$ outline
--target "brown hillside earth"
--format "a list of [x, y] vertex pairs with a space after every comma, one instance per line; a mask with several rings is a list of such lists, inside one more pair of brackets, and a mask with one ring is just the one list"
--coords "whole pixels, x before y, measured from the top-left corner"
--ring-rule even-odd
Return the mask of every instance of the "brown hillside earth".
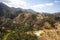
[[37, 40], [60, 40], [60, 30], [40, 30], [38, 31], [37, 31], [32, 32], [37, 36]]

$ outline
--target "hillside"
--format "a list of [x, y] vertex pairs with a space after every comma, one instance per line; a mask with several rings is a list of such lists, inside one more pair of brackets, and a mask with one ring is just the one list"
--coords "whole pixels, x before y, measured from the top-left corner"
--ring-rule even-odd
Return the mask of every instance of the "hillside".
[[25, 9], [19, 8], [9, 7], [6, 5], [2, 3], [0, 3], [0, 40], [60, 40], [59, 36], [60, 38], [60, 12], [56, 13], [48, 14], [50, 13], [39, 13], [34, 11], [30, 9]]

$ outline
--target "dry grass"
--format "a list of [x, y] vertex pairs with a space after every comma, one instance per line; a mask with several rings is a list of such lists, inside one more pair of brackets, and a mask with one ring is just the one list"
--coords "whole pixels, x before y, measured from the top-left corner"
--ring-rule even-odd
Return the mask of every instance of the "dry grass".
[[42, 30], [44, 31], [43, 35], [42, 33], [40, 37], [38, 37], [38, 40], [60, 40], [60, 31], [58, 30]]

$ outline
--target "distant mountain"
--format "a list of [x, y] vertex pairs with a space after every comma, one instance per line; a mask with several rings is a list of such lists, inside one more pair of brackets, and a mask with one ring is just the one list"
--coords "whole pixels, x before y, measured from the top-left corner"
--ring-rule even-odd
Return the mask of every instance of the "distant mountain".
[[[3, 3], [0, 3], [0, 16], [9, 17], [9, 18], [13, 18], [19, 14], [16, 14], [21, 12], [22, 11], [18, 10], [17, 9], [17, 8], [8, 7], [8, 6]], [[20, 11], [20, 12], [19, 12], [19, 11]]]
[[0, 16], [4, 16], [9, 13], [5, 13], [8, 12], [10, 11], [10, 8], [4, 4], [2, 3], [0, 3]]
[[3, 3], [0, 3], [0, 16], [8, 17], [13, 19], [15, 17], [19, 14], [24, 12], [27, 13], [34, 13], [36, 12], [30, 9], [25, 9], [19, 8], [9, 7]]
[[31, 9], [26, 9], [27, 12], [31, 13], [35, 13], [37, 12]]

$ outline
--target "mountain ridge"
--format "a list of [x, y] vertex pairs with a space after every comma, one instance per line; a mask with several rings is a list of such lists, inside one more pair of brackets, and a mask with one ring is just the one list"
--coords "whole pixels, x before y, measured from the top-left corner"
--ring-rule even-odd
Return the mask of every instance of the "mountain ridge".
[[25, 9], [19, 8], [9, 7], [6, 5], [2, 3], [0, 3], [0, 40], [60, 40], [59, 36], [60, 38], [60, 13], [59, 12], [57, 13], [52, 14], [48, 13], [42, 13], [36, 12], [30, 9]]

